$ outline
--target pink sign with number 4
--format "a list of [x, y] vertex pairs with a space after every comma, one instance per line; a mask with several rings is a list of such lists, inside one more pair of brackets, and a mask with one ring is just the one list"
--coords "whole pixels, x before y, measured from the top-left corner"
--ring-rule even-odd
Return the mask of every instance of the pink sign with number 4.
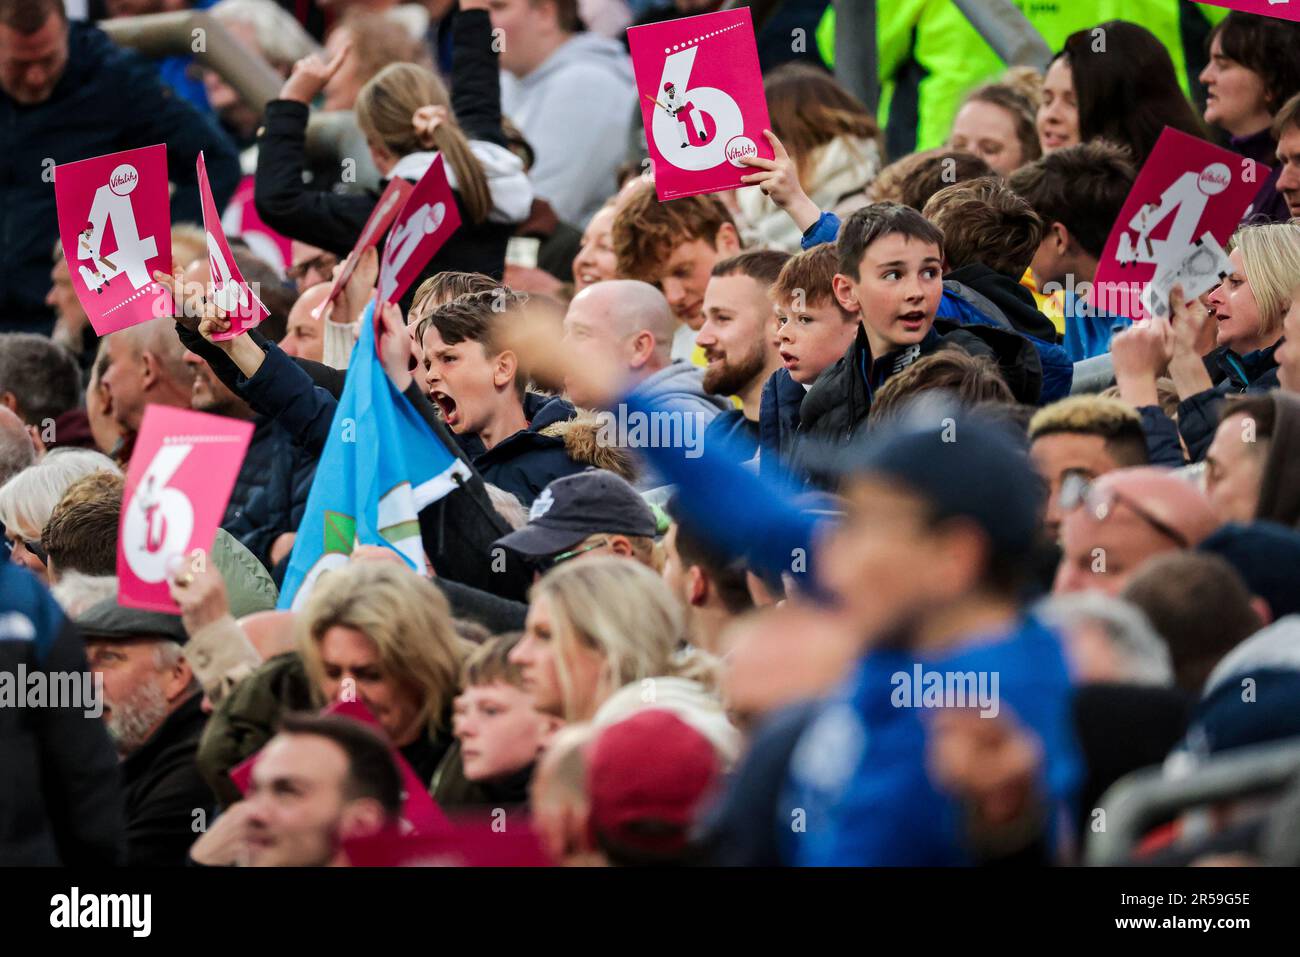
[[1225, 246], [1268, 171], [1250, 159], [1179, 131], [1165, 128], [1138, 176], [1111, 231], [1097, 269], [1090, 299], [1093, 307], [1107, 313], [1137, 320], [1147, 315], [1140, 301], [1142, 290], [1161, 269], [1173, 267], [1191, 252], [1197, 239], [1208, 233]]
[[124, 606], [171, 613], [179, 612], [169, 593], [168, 576], [174, 559], [191, 556], [195, 549], [210, 550], [254, 430], [251, 422], [159, 405], [150, 405], [146, 408], [128, 469], [121, 513], [117, 551], [118, 601]]
[[378, 282], [377, 321], [380, 307], [385, 303], [398, 301], [430, 260], [462, 223], [447, 175], [444, 158], [440, 153], [409, 194], [392, 224], [382, 255]]
[[174, 311], [170, 291], [152, 279], [154, 270], [171, 271], [171, 230], [166, 146], [154, 145], [56, 166], [54, 184], [60, 239], [74, 289], [96, 332], [102, 336]]

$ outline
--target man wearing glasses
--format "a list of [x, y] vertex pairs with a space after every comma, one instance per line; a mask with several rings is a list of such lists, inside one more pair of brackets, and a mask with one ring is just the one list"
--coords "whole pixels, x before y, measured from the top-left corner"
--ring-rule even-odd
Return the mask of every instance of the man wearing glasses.
[[1192, 548], [1213, 532], [1219, 523], [1204, 494], [1189, 481], [1162, 469], [1146, 467], [1114, 470], [1093, 481], [1074, 474], [1065, 478], [1060, 492], [1062, 556], [1053, 587], [1056, 593], [1096, 591], [1118, 596], [1133, 573], [1149, 558], [1167, 552]]

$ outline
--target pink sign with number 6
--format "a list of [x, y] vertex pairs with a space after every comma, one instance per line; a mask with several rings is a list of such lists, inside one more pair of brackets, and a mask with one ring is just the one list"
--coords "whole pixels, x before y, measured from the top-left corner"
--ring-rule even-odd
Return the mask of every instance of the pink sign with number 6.
[[174, 613], [179, 610], [169, 595], [168, 578], [176, 559], [196, 559], [195, 550], [206, 552], [211, 549], [253, 432], [252, 422], [158, 405], [147, 406], [128, 469], [121, 514], [117, 555], [118, 599], [123, 606]]
[[173, 312], [170, 290], [152, 280], [153, 270], [172, 271], [168, 174], [165, 145], [155, 145], [56, 166], [54, 184], [60, 238], [74, 290], [99, 336]]
[[773, 149], [762, 134], [770, 125], [750, 11], [746, 7], [629, 28], [628, 39], [658, 198], [664, 200], [743, 187], [741, 177], [755, 171], [741, 161], [749, 155], [773, 159]]
[[1252, 14], [1295, 21], [1300, 21], [1300, 0], [1205, 0], [1210, 4]]

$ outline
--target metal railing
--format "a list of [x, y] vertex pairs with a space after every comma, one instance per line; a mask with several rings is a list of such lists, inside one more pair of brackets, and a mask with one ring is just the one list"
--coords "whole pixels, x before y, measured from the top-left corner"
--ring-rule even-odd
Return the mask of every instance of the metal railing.
[[1280, 743], [1234, 749], [1207, 761], [1185, 777], [1166, 778], [1160, 767], [1146, 769], [1127, 775], [1106, 791], [1098, 805], [1105, 813], [1105, 828], [1089, 835], [1084, 863], [1094, 866], [1111, 866], [1127, 863], [1142, 836], [1153, 826], [1183, 811], [1207, 804], [1284, 789], [1300, 777], [1300, 743], [1291, 740]]

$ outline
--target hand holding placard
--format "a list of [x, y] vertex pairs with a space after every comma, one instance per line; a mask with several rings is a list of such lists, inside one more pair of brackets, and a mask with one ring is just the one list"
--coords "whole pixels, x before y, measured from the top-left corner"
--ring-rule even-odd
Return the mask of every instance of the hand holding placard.
[[119, 529], [117, 564], [120, 603], [125, 606], [174, 613], [178, 610], [168, 586], [177, 559], [188, 560], [195, 549], [210, 550], [252, 435], [253, 423], [163, 406], [147, 406], [128, 470]]
[[[1187, 289], [1197, 288], [1206, 274], [1198, 268], [1216, 258], [1211, 247], [1207, 256], [1195, 256], [1198, 242], [1207, 249], [1207, 236], [1219, 244], [1227, 243], [1259, 188], [1259, 166], [1254, 161], [1182, 132], [1166, 127], [1138, 176], [1111, 231], [1098, 265], [1092, 289], [1091, 305], [1098, 310], [1137, 319], [1149, 314], [1148, 305], [1158, 311], [1174, 281], [1183, 282]], [[1144, 298], [1147, 285], [1155, 280], [1159, 287]]]
[[771, 145], [760, 140], [760, 133], [770, 125], [750, 12], [746, 7], [629, 28], [628, 37], [648, 147], [654, 166], [657, 195], [662, 199], [740, 188], [746, 157], [771, 158]]

